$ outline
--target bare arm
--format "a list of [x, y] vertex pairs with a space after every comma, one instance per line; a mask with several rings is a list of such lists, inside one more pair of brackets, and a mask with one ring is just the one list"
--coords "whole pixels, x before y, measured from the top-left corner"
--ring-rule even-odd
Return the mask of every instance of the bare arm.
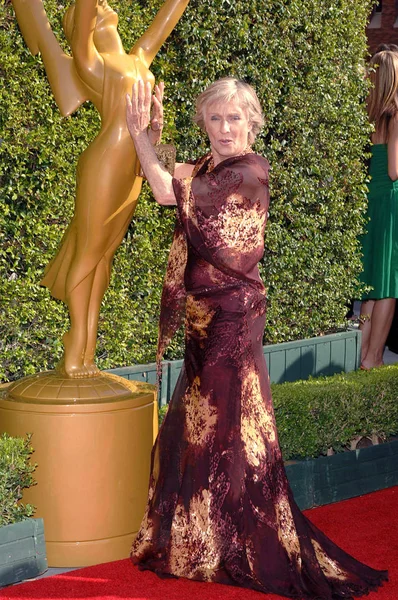
[[175, 27], [185, 10], [190, 0], [166, 0], [157, 14], [154, 20], [148, 29], [135, 44], [130, 53], [138, 55], [147, 67], [149, 67], [160, 48]]
[[63, 116], [67, 116], [76, 110], [87, 98], [87, 92], [76, 71], [73, 59], [64, 53], [52, 31], [43, 4], [42, 0], [13, 0], [13, 5], [21, 32], [25, 41], [33, 55], [40, 53], [42, 57], [48, 79], [58, 107]]
[[388, 174], [390, 178], [394, 181], [398, 180], [398, 118], [396, 115], [392, 120], [389, 128], [388, 147]]
[[146, 132], [142, 132], [141, 134], [132, 136], [142, 168], [149, 183], [156, 201], [161, 205], [176, 205], [176, 199], [172, 184], [172, 177], [164, 168], [158, 160], [153, 147], [150, 142]]
[[126, 100], [127, 105], [126, 112], [127, 127], [134, 142], [137, 154], [144, 172], [157, 202], [162, 205], [176, 205], [176, 200], [172, 184], [172, 176], [166, 171], [158, 160], [152, 145], [148, 137], [147, 130], [150, 119], [151, 95], [151, 87], [150, 82], [145, 83], [141, 80], [133, 85], [131, 98], [128, 94]]

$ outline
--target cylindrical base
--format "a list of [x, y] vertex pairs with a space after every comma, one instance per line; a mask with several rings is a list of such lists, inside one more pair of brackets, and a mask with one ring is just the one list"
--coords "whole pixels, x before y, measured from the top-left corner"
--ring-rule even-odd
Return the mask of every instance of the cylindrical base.
[[[33, 433], [32, 445], [35, 450], [31, 460], [39, 464], [34, 476], [38, 484], [25, 491], [23, 501], [37, 506], [35, 517], [43, 517], [49, 567], [84, 566], [128, 557], [130, 547], [143, 515], [147, 496], [151, 448], [157, 432], [157, 407], [155, 387], [105, 374], [90, 380], [62, 380], [52, 372], [22, 379], [9, 387], [0, 397], [0, 431], [17, 436]], [[69, 388], [69, 399], [64, 387]]]

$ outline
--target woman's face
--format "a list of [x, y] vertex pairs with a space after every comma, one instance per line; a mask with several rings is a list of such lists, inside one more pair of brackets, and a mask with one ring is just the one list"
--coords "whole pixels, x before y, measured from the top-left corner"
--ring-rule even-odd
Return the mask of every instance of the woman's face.
[[248, 144], [248, 136], [251, 126], [246, 111], [241, 107], [239, 99], [236, 98], [227, 103], [217, 102], [205, 106], [204, 115], [205, 128], [209, 138], [215, 165], [224, 160], [241, 154], [246, 148]]

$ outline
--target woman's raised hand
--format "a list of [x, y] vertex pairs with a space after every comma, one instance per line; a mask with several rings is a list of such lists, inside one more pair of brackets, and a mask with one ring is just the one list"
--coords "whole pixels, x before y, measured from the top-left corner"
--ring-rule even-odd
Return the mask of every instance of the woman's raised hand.
[[133, 84], [131, 96], [127, 94], [126, 97], [126, 119], [129, 132], [132, 138], [135, 139], [144, 133], [147, 134], [147, 129], [151, 119], [151, 100], [152, 102], [151, 86], [150, 82], [144, 82], [141, 80]]
[[154, 94], [152, 97], [152, 108], [150, 124], [150, 128], [148, 132], [148, 136], [153, 146], [159, 143], [161, 138], [163, 127], [163, 104], [164, 86], [164, 82], [161, 82], [157, 85], [155, 85]]

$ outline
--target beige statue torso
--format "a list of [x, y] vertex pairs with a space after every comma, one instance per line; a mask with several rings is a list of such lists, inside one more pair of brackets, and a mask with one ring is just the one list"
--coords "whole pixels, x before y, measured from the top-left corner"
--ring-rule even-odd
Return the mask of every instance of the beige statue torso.
[[60, 252], [50, 264], [43, 279], [42, 283], [50, 288], [54, 297], [65, 301], [68, 294], [93, 270], [103, 257], [111, 256], [122, 240], [134, 212], [141, 189], [142, 179], [137, 176], [139, 169], [135, 148], [127, 129], [125, 111], [125, 95], [131, 92], [132, 84], [140, 79], [154, 83], [154, 76], [136, 55], [101, 54], [103, 65], [102, 77], [98, 79], [96, 90], [88, 88], [87, 95], [96, 106], [101, 116], [101, 127], [97, 136], [79, 157], [77, 169], [75, 210], [73, 219], [63, 241], [63, 246], [76, 243], [76, 234], [83, 241], [86, 249], [85, 261], [80, 261], [79, 267], [74, 269], [71, 276], [68, 257], [73, 258], [71, 250]]
[[[138, 177], [139, 167], [134, 146], [126, 126], [125, 107], [125, 95], [131, 92], [132, 84], [140, 79], [154, 83], [154, 76], [142, 63], [139, 58], [133, 55], [121, 55], [102, 54], [104, 67], [101, 94], [94, 93], [93, 98], [101, 117], [101, 127], [97, 136], [81, 155], [78, 162], [77, 185], [77, 193], [75, 218], [87, 219], [87, 228], [95, 223], [98, 227], [106, 227], [105, 234], [111, 238], [125, 223], [131, 219], [141, 188], [142, 178]], [[89, 195], [85, 193], [87, 186], [92, 191]]]

